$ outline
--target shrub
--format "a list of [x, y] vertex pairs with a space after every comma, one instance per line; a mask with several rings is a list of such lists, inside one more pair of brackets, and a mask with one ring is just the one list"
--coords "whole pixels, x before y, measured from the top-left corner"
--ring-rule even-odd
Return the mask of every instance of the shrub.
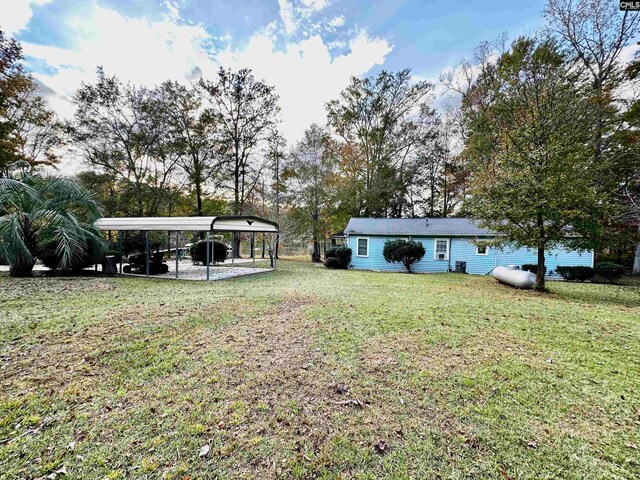
[[556, 270], [558, 274], [568, 281], [578, 281], [583, 282], [589, 280], [593, 278], [595, 274], [595, 270], [591, 267], [585, 266], [557, 266]]
[[53, 242], [48, 243], [37, 251], [37, 256], [42, 262], [44, 266], [58, 273], [71, 274], [75, 274], [79, 273], [84, 269], [101, 263], [105, 257], [106, 250], [104, 242], [90, 237], [85, 240], [85, 248], [79, 251], [70, 261], [65, 264], [57, 243]]
[[426, 251], [422, 243], [411, 240], [408, 241], [399, 239], [385, 242], [383, 250], [383, 256], [388, 263], [403, 263], [409, 273], [411, 273], [411, 266], [422, 259], [425, 255]]
[[[191, 245], [190, 250], [191, 256], [194, 262], [206, 264], [206, 257], [207, 253], [206, 244], [207, 244], [206, 240], [201, 240]], [[227, 246], [222, 242], [216, 240], [211, 242], [212, 247], [209, 252], [209, 257], [210, 261], [214, 258], [216, 262], [224, 262], [227, 257]]]
[[325, 267], [332, 269], [339, 269], [343, 268], [340, 263], [336, 257], [330, 257], [326, 259], [325, 263]]
[[[524, 271], [528, 271], [532, 273], [537, 275], [538, 265], [536, 264], [523, 264], [520, 268]], [[545, 274], [546, 272], [546, 265], [545, 267]]]
[[347, 268], [351, 262], [352, 258], [352, 250], [347, 247], [338, 247], [336, 250], [336, 257], [342, 266], [342, 268]]
[[624, 268], [620, 265], [610, 262], [602, 262], [595, 264], [594, 269], [596, 275], [605, 279], [611, 283], [613, 283], [620, 279], [625, 273]]
[[352, 258], [352, 250], [347, 247], [334, 247], [327, 250], [325, 254], [325, 266], [328, 268], [346, 269], [348, 268]]

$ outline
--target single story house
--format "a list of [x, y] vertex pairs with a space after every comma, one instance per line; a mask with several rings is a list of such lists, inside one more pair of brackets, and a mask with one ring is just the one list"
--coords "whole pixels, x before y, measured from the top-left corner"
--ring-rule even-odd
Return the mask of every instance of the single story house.
[[[465, 271], [471, 274], [487, 274], [496, 266], [532, 264], [537, 263], [537, 251], [532, 249], [503, 247], [498, 248], [481, 244], [483, 240], [488, 241], [496, 237], [496, 233], [479, 227], [473, 220], [463, 218], [351, 218], [344, 232], [347, 244], [352, 250], [351, 268], [358, 269], [392, 271], [405, 271], [404, 266], [400, 263], [387, 263], [383, 256], [383, 248], [386, 241], [396, 239], [411, 239], [421, 242], [427, 251], [421, 261], [414, 264], [412, 268], [415, 272], [426, 273], [455, 271], [457, 262], [466, 262]], [[548, 274], [553, 276], [556, 266], [593, 266], [595, 252], [557, 249], [546, 252], [546, 265]]]

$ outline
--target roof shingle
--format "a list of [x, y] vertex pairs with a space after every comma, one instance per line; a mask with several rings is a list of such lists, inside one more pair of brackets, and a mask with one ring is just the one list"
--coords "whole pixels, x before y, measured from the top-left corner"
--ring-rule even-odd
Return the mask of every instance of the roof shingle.
[[434, 236], [495, 236], [495, 232], [481, 228], [473, 220], [466, 218], [368, 218], [352, 217], [349, 221], [344, 233], [348, 234], [391, 235]]

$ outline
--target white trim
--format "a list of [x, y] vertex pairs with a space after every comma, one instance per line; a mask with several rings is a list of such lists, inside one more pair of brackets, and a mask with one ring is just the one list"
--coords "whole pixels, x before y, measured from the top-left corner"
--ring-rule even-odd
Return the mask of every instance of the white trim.
[[[369, 257], [369, 249], [370, 241], [369, 237], [356, 237], [356, 257], [364, 258]], [[367, 252], [366, 255], [360, 255], [359, 252], [359, 242], [361, 239], [366, 241], [367, 248]]]
[[476, 255], [485, 256], [487, 256], [489, 253], [489, 246], [487, 245], [484, 246], [485, 249], [485, 253], [479, 253], [479, 247], [480, 246], [476, 245]]
[[[433, 259], [439, 261], [448, 261], [449, 259], [450, 245], [450, 240], [447, 238], [434, 238], [434, 248]], [[437, 258], [437, 243], [438, 241], [442, 241], [446, 242], [446, 253], [445, 258]]]

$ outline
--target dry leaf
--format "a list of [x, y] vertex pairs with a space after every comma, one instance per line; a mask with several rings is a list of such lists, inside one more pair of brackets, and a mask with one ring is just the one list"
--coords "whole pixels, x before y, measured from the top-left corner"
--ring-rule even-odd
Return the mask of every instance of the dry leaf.
[[210, 448], [210, 447], [208, 444], [204, 444], [206, 445], [202, 446], [199, 452], [199, 457], [202, 458], [209, 454]]

